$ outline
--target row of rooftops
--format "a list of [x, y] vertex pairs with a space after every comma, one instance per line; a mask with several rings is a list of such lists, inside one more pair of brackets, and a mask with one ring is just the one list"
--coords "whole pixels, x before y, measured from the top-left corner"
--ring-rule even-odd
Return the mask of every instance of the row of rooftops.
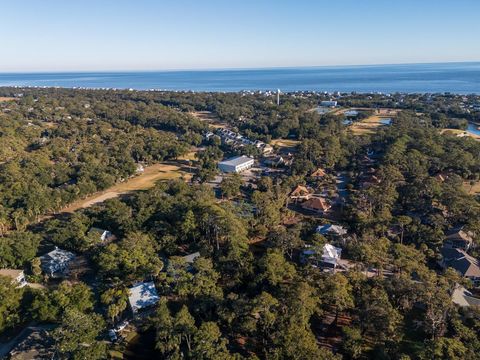
[[[238, 145], [236, 146], [252, 145], [262, 150], [263, 153], [269, 153], [274, 150], [271, 146], [259, 140], [252, 140], [240, 134], [225, 128], [220, 128], [216, 130], [216, 135], [218, 135], [224, 143], [229, 144]], [[215, 134], [212, 132], [207, 132], [205, 136], [208, 139]]]

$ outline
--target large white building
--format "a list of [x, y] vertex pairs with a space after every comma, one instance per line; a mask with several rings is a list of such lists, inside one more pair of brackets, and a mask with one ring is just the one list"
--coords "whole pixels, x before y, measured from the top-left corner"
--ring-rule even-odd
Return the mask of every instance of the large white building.
[[326, 107], [336, 107], [337, 105], [337, 101], [329, 100], [331, 101], [321, 101], [320, 105]]
[[244, 155], [232, 158], [223, 161], [218, 164], [219, 169], [223, 172], [228, 173], [234, 172], [238, 173], [250, 168], [254, 165], [254, 159]]

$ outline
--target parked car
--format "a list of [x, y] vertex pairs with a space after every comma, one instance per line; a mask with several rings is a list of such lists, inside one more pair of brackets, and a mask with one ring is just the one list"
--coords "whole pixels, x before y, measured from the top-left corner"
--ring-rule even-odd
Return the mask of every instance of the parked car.
[[126, 328], [127, 325], [128, 327], [129, 322], [126, 320], [122, 322], [116, 326], [115, 331], [118, 332], [119, 332]]

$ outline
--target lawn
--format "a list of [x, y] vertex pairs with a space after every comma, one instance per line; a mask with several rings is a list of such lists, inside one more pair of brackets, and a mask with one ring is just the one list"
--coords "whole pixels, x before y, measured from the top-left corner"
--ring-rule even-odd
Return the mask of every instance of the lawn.
[[463, 187], [466, 192], [471, 195], [475, 195], [480, 194], [480, 181], [475, 181], [472, 185], [469, 181], [465, 181], [463, 184]]
[[298, 140], [288, 139], [273, 139], [270, 144], [273, 146], [277, 146], [281, 148], [293, 148], [297, 146], [297, 145], [301, 143], [302, 142]]
[[391, 119], [391, 117], [379, 115], [373, 115], [363, 120], [353, 123], [349, 128], [355, 135], [359, 135], [372, 134], [379, 128], [386, 125], [380, 121], [387, 119]]
[[226, 128], [226, 124], [222, 123], [218, 118], [218, 117], [209, 111], [196, 111], [194, 112], [190, 112], [191, 115], [202, 121], [204, 121], [208, 123], [211, 128], [215, 129], [222, 128]]
[[10, 97], [0, 97], [0, 103], [3, 102], [16, 101], [17, 99], [18, 98]]
[[145, 168], [144, 172], [121, 183], [115, 185], [101, 192], [91, 195], [84, 199], [77, 200], [62, 210], [62, 212], [73, 212], [79, 209], [89, 207], [95, 204], [103, 202], [108, 199], [115, 198], [123, 194], [126, 194], [135, 191], [148, 189], [154, 186], [156, 182], [161, 181], [183, 178], [188, 181], [191, 178], [192, 174], [186, 171], [189, 170], [183, 166], [180, 162], [172, 162], [174, 161], [151, 165]]

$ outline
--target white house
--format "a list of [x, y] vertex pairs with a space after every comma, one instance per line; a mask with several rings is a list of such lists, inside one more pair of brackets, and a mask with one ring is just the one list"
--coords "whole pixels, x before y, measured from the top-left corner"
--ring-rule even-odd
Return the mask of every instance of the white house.
[[50, 276], [53, 276], [64, 273], [68, 269], [69, 263], [76, 257], [73, 253], [60, 249], [56, 247], [54, 250], [40, 257], [41, 263], [41, 267], [44, 272]]
[[234, 172], [238, 173], [250, 168], [254, 165], [254, 159], [244, 155], [242, 155], [225, 160], [219, 163], [218, 166], [221, 171], [226, 173], [230, 173]]
[[312, 247], [307, 245], [307, 249], [303, 250], [301, 257], [303, 262], [312, 261], [312, 260], [316, 263], [323, 268], [331, 268], [335, 269], [338, 263], [338, 261], [341, 257], [341, 253], [342, 249], [327, 243], [323, 246], [322, 253], [321, 257], [319, 258], [318, 250]]
[[133, 313], [134, 314], [138, 313], [141, 310], [147, 308], [156, 304], [160, 299], [156, 290], [154, 282], [141, 282], [143, 283], [138, 283], [129, 289], [129, 296], [128, 300]]
[[341, 253], [342, 249], [334, 246], [330, 244], [325, 244], [323, 248], [323, 252], [320, 265], [323, 267], [331, 268], [335, 268], [337, 265], [338, 260], [341, 258]]
[[26, 282], [24, 271], [19, 269], [0, 269], [0, 276], [2, 276], [7, 277], [12, 279], [13, 283], [18, 284], [18, 287], [22, 287], [26, 285], [27, 285], [27, 280]]

